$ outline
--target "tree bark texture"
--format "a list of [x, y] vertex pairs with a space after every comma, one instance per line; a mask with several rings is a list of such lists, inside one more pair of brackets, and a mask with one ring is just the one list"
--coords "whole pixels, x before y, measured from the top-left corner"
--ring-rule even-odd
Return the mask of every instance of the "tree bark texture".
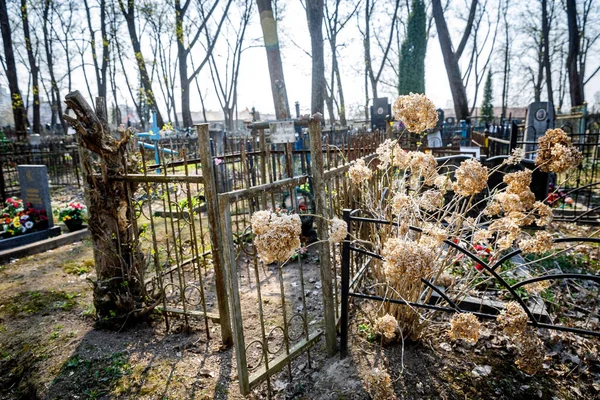
[[323, 0], [306, 0], [306, 9], [308, 24], [311, 40], [312, 68], [311, 109], [311, 114], [318, 113], [323, 114], [323, 110], [326, 90], [324, 56], [323, 33], [323, 25], [324, 5]]
[[164, 121], [158, 108], [152, 88], [152, 83], [149, 77], [145, 62], [136, 30], [135, 21], [135, 0], [127, 0], [127, 9], [123, 3], [124, 0], [119, 0], [119, 5], [126, 22], [136, 61], [140, 75], [143, 88], [147, 103], [156, 115], [157, 124], [160, 129], [164, 125]]
[[553, 98], [552, 72], [550, 60], [550, 26], [551, 22], [548, 13], [548, 7], [547, 0], [541, 0], [542, 12], [542, 24], [543, 46], [543, 62], [546, 75], [546, 80], [547, 98], [550, 103], [554, 103]]
[[255, 0], [259, 11], [265, 47], [266, 51], [273, 99], [274, 103], [276, 119], [286, 119], [291, 117], [282, 65], [280, 50], [277, 31], [277, 24], [272, 9], [271, 0]]
[[454, 51], [450, 35], [440, 0], [432, 0], [432, 10], [435, 21], [438, 36], [451, 91], [457, 120], [466, 119], [469, 115], [469, 110], [466, 89], [463, 83], [460, 68], [458, 62], [465, 47], [472, 28], [475, 12], [477, 5], [477, 0], [472, 0], [469, 17], [462, 39], [455, 53]]
[[576, 0], [566, 0], [567, 19], [569, 36], [569, 42], [567, 60], [567, 66], [569, 81], [571, 104], [572, 107], [582, 105], [584, 102], [584, 88], [583, 75], [579, 69], [578, 61], [580, 50], [580, 34], [577, 19], [577, 15]]
[[80, 149], [85, 195], [89, 214], [88, 223], [94, 247], [94, 255], [97, 275], [97, 279], [94, 283], [94, 301], [98, 323], [102, 326], [110, 328], [120, 328], [127, 323], [132, 323], [147, 315], [160, 301], [156, 298], [152, 298], [145, 290], [144, 279], [145, 265], [144, 256], [140, 250], [136, 234], [135, 211], [131, 204], [130, 199], [136, 188], [136, 184], [113, 179], [114, 177], [137, 172], [137, 162], [129, 155], [127, 161], [126, 152], [132, 131], [120, 129], [120, 140], [113, 137], [108, 126], [105, 100], [97, 97], [95, 112], [88, 104], [80, 92], [74, 91], [66, 96], [65, 101], [69, 109], [75, 113], [75, 118], [65, 115], [66, 119], [76, 132]]
[[39, 80], [39, 67], [36, 60], [32, 44], [29, 23], [29, 18], [27, 4], [27, 0], [21, 0], [21, 15], [23, 26], [23, 30], [27, 54], [30, 67], [32, 81], [33, 103], [32, 112], [33, 116], [32, 133], [41, 133], [40, 111]]
[[12, 102], [12, 107], [16, 131], [19, 136], [26, 134], [26, 124], [27, 118], [22, 97], [19, 88], [18, 83], [16, 66], [13, 49], [10, 23], [7, 8], [6, 0], [0, 0], [0, 25], [4, 48], [4, 55], [6, 67], [6, 76], [8, 81]]
[[44, 44], [47, 61], [48, 72], [49, 72], [51, 86], [50, 91], [52, 95], [53, 125], [56, 123], [55, 117], [57, 117], [64, 133], [67, 133], [67, 127], [63, 116], [60, 93], [57, 81], [55, 77], [54, 64], [54, 56], [52, 46], [53, 41], [49, 29], [50, 8], [54, 5], [51, 0], [45, 0], [44, 2], [43, 17], [44, 21], [42, 25], [44, 40]]

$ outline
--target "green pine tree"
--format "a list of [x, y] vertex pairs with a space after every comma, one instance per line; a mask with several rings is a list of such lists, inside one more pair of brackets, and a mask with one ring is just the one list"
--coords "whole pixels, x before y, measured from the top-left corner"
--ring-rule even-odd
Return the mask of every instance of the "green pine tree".
[[489, 70], [484, 88], [482, 105], [481, 106], [481, 116], [485, 122], [491, 122], [494, 118], [494, 113], [492, 101], [492, 75], [491, 70]]
[[411, 93], [425, 93], [425, 60], [427, 41], [426, 25], [427, 19], [424, 0], [413, 0], [407, 26], [407, 35], [401, 47], [399, 66], [399, 78], [398, 91], [399, 95], [405, 95]]

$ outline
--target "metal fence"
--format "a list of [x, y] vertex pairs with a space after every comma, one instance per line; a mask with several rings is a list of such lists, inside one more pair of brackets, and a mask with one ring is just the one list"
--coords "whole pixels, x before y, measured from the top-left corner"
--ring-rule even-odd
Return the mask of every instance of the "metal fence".
[[17, 166], [26, 164], [43, 165], [47, 167], [50, 186], [81, 186], [81, 177], [78, 147], [69, 141], [57, 141], [53, 140], [34, 145], [2, 142], [0, 150], [0, 198], [5, 199], [12, 196], [19, 196], [20, 189]]
[[[348, 226], [348, 234], [343, 244], [341, 263], [341, 340], [340, 349], [342, 359], [348, 354], [349, 320], [350, 298], [395, 304], [402, 306], [433, 311], [451, 313], [471, 312], [481, 318], [496, 319], [499, 312], [497, 299], [505, 302], [506, 298], [499, 298], [499, 293], [506, 293], [509, 299], [517, 303], [528, 317], [528, 324], [537, 328], [544, 328], [600, 337], [600, 328], [598, 324], [598, 289], [600, 285], [600, 276], [589, 273], [567, 273], [547, 271], [514, 281], [509, 282], [506, 276], [502, 276], [502, 268], [505, 264], [521, 254], [521, 250], [510, 251], [494, 262], [486, 262], [450, 238], [444, 241], [444, 247], [464, 255], [465, 260], [479, 264], [483, 274], [492, 282], [498, 285], [503, 291], [485, 291], [481, 299], [461, 294], [458, 300], [451, 300], [451, 294], [436, 286], [435, 282], [421, 278], [423, 291], [419, 301], [410, 302], [397, 295], [376, 296], [364, 283], [370, 275], [371, 261], [384, 259], [380, 254], [364, 246], [361, 241], [352, 239], [356, 230], [364, 229], [364, 225], [379, 227], [398, 226], [396, 222], [366, 217], [362, 216], [360, 210], [345, 209], [344, 218]], [[555, 245], [566, 244], [572, 248], [575, 244], [587, 243], [600, 244], [600, 238], [573, 238], [554, 239]], [[540, 298], [523, 293], [523, 289], [533, 287], [541, 283], [546, 288]], [[368, 286], [371, 288], [385, 283], [370, 280]], [[409, 227], [417, 234], [422, 232], [421, 228]], [[529, 269], [535, 261], [523, 261], [523, 265], [529, 264]], [[384, 293], [394, 293], [393, 289]]]

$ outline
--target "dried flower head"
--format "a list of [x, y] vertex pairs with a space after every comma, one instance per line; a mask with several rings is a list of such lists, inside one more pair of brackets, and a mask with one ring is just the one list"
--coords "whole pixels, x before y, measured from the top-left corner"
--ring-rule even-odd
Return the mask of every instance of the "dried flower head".
[[427, 223], [423, 228], [423, 233], [422, 237], [431, 237], [436, 247], [440, 246], [449, 236], [448, 231], [444, 229], [439, 225]]
[[480, 230], [476, 230], [473, 234], [473, 243], [487, 243], [488, 239], [492, 236], [492, 233], [488, 230], [482, 229]]
[[524, 158], [525, 156], [525, 152], [523, 148], [517, 148], [513, 149], [512, 153], [505, 161], [506, 164], [512, 165], [516, 165], [520, 163]]
[[428, 154], [418, 151], [413, 151], [409, 153], [410, 157], [410, 168], [414, 176], [423, 178], [426, 185], [433, 185], [434, 181], [437, 176], [437, 169], [438, 165], [436, 160], [432, 154]]
[[399, 192], [394, 195], [392, 199], [391, 206], [393, 214], [400, 216], [402, 215], [406, 215], [412, 211], [414, 207], [413, 199], [409, 196], [403, 193]]
[[434, 186], [440, 191], [440, 192], [445, 193], [452, 190], [452, 182], [449, 176], [447, 175], [436, 175], [433, 179]]
[[505, 333], [510, 336], [520, 335], [525, 331], [529, 318], [521, 306], [516, 301], [507, 302], [506, 308], [498, 315], [497, 320]]
[[404, 281], [415, 281], [420, 279], [429, 277], [435, 258], [435, 249], [419, 245], [419, 243], [409, 239], [391, 238], [385, 242], [382, 252], [384, 260], [384, 271], [389, 282], [393, 285], [399, 284]]
[[370, 179], [372, 175], [372, 171], [365, 163], [364, 159], [357, 159], [349, 169], [349, 175], [351, 182], [358, 185]]
[[419, 206], [423, 209], [427, 211], [435, 211], [442, 207], [444, 202], [444, 196], [440, 191], [436, 190], [427, 190], [420, 196], [419, 201]]
[[453, 186], [455, 192], [463, 197], [480, 193], [487, 185], [488, 173], [488, 169], [475, 159], [468, 159], [470, 160], [463, 161], [460, 166], [455, 172], [456, 181]]
[[347, 225], [345, 221], [338, 218], [334, 218], [330, 221], [329, 234], [329, 241], [332, 243], [341, 243], [345, 238], [347, 234]]
[[551, 207], [541, 202], [535, 202], [533, 208], [534, 211], [537, 216], [536, 220], [535, 218], [536, 225], [540, 226], [540, 227], [549, 225], [552, 221], [553, 217], [553, 212]]
[[375, 333], [379, 334], [383, 336], [388, 339], [392, 339], [395, 337], [398, 326], [398, 322], [397, 322], [396, 318], [389, 314], [386, 315], [377, 319], [374, 328]]
[[410, 93], [409, 95], [399, 96], [394, 103], [392, 109], [395, 119], [402, 121], [407, 130], [411, 132], [421, 134], [428, 129], [432, 129], [436, 127], [438, 120], [438, 115], [434, 104], [425, 95], [421, 94]]
[[545, 231], [538, 231], [534, 236], [520, 241], [519, 246], [523, 254], [544, 253], [551, 250], [553, 246], [553, 238], [551, 234]]
[[545, 134], [538, 139], [538, 153], [535, 161], [535, 165], [539, 166], [541, 171], [561, 173], [577, 166], [582, 162], [582, 153], [573, 146], [571, 140], [561, 128], [547, 130]]
[[545, 356], [545, 351], [543, 342], [537, 337], [535, 330], [527, 329], [522, 334], [517, 336], [516, 339], [519, 355], [515, 363], [519, 369], [530, 375], [533, 375], [542, 369]]
[[392, 385], [392, 381], [390, 375], [385, 371], [375, 368], [366, 372], [364, 377], [366, 389], [374, 400], [389, 400], [396, 399]]
[[252, 230], [255, 236], [253, 241], [258, 253], [259, 258], [264, 262], [268, 264], [276, 261], [283, 262], [290, 258], [300, 246], [301, 222], [300, 217], [296, 214], [279, 214], [269, 211], [258, 211], [251, 216]]
[[451, 328], [449, 334], [452, 340], [457, 340], [461, 339], [469, 342], [476, 343], [480, 336], [480, 332], [481, 324], [475, 315], [471, 313], [458, 313], [453, 315], [451, 322]]

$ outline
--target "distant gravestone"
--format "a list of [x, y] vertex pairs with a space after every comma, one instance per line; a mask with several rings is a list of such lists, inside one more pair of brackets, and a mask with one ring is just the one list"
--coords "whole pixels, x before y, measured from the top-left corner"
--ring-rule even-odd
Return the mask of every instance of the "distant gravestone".
[[34, 209], [45, 210], [48, 216], [48, 228], [53, 227], [53, 222], [49, 187], [47, 169], [45, 165], [18, 165], [18, 171], [21, 193], [21, 197], [24, 204], [31, 203]]
[[[525, 142], [537, 142], [538, 138], [545, 134], [546, 130], [555, 128], [555, 116], [553, 104], [549, 102], [534, 102], [529, 105], [525, 129]], [[530, 154], [537, 149], [537, 144], [525, 144], [525, 152], [530, 153], [525, 157], [529, 159], [534, 159], [534, 154]]]
[[270, 135], [271, 143], [294, 143], [296, 140], [296, 133], [293, 121], [284, 121], [280, 122], [273, 122], [269, 124], [270, 128]]

